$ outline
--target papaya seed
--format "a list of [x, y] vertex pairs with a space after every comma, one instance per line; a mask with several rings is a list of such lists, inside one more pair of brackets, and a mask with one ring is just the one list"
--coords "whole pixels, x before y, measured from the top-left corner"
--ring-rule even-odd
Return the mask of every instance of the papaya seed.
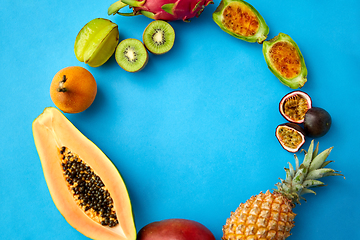
[[[119, 222], [117, 218], [112, 199], [109, 192], [106, 190], [105, 185], [99, 176], [94, 173], [90, 166], [86, 164], [83, 160], [64, 146], [59, 149], [61, 157], [61, 165], [64, 177], [73, 196], [78, 205], [90, 218], [104, 226], [115, 227]], [[66, 78], [64, 74], [64, 81]]]

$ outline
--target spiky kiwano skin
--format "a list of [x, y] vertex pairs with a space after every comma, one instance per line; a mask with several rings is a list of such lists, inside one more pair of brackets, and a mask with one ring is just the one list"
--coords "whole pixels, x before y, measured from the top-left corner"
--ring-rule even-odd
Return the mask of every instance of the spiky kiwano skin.
[[295, 154], [296, 169], [289, 163], [289, 168], [285, 168], [286, 174], [286, 179], [276, 184], [277, 188], [273, 193], [269, 191], [257, 195], [252, 197], [243, 204], [243, 203], [235, 210], [227, 220], [223, 228], [223, 235], [222, 240], [282, 240], [291, 235], [290, 231], [294, 226], [294, 219], [296, 215], [292, 210], [296, 203], [300, 203], [300, 199], [306, 200], [301, 196], [307, 193], [316, 193], [309, 188], [315, 187], [324, 186], [324, 183], [316, 179], [327, 176], [336, 176], [343, 175], [330, 168], [324, 168], [332, 161], [325, 161], [332, 149], [331, 147], [318, 154], [318, 144], [314, 150], [314, 141], [312, 141], [305, 155], [303, 163], [299, 166], [299, 160]]
[[[117, 14], [128, 16], [132, 16], [141, 14], [150, 18], [157, 20], [171, 21], [180, 20], [187, 21], [194, 17], [198, 17], [206, 6], [214, 2], [211, 0], [145, 0], [141, 1], [133, 0], [120, 0], [125, 6], [129, 4], [129, 7], [133, 8], [133, 13], [130, 14], [118, 12], [119, 8], [115, 10], [109, 8], [108, 14]], [[124, 7], [122, 4], [120, 8]]]

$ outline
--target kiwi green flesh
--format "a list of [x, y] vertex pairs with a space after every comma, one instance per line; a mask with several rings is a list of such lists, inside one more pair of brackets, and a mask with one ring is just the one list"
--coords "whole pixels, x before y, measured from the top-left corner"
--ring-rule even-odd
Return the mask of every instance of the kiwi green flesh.
[[175, 32], [171, 25], [168, 23], [164, 21], [160, 20], [157, 20], [152, 22], [148, 25], [144, 31], [143, 36], [143, 41], [145, 46], [151, 53], [156, 54], [163, 54], [167, 52], [173, 47], [175, 39]]
[[115, 56], [115, 58], [120, 67], [129, 72], [136, 72], [141, 70], [144, 68], [148, 61], [148, 53], [145, 47], [142, 42], [136, 39], [133, 39], [129, 38], [131, 39], [126, 39], [120, 42], [116, 49]]

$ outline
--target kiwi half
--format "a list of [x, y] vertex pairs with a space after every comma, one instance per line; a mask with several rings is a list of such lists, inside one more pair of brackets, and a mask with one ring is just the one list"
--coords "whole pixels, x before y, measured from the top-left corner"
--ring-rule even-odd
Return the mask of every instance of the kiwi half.
[[158, 20], [151, 22], [145, 29], [143, 35], [143, 41], [145, 46], [151, 53], [156, 54], [163, 54], [169, 51], [173, 46], [175, 39], [175, 32], [171, 25], [168, 23], [164, 21], [160, 20]]
[[120, 67], [129, 72], [136, 72], [142, 70], [146, 65], [148, 61], [148, 53], [145, 47], [142, 42], [136, 39], [130, 38], [128, 39], [122, 40], [117, 47], [115, 53], [115, 58]]

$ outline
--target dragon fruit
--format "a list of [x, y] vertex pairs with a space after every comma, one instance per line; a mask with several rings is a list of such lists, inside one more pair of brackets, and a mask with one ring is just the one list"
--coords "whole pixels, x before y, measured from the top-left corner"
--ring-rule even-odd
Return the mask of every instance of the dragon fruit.
[[[190, 18], [197, 17], [201, 14], [204, 8], [208, 5], [214, 2], [211, 0], [144, 0], [140, 1], [136, 0], [123, 0], [116, 2], [109, 7], [108, 12], [109, 15], [113, 15], [117, 14], [125, 16], [143, 15], [152, 19], [158, 20], [171, 21], [178, 20], [189, 21]], [[129, 6], [133, 11], [132, 13], [122, 13], [118, 11], [125, 6]]]

